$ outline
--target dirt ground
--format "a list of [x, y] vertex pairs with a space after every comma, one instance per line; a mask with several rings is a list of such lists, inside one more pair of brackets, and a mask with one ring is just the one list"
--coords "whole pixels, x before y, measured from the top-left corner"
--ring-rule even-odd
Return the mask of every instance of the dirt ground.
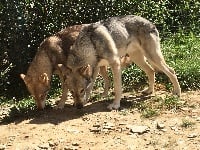
[[[151, 118], [147, 118], [141, 117], [141, 113], [136, 109], [130, 109], [128, 106], [130, 101], [136, 101], [141, 98], [137, 96], [130, 96], [129, 99], [123, 99], [121, 103], [121, 109], [118, 111], [109, 111], [106, 107], [112, 101], [103, 100], [89, 103], [82, 109], [78, 110], [72, 106], [72, 101], [67, 101], [64, 110], [55, 110], [51, 108], [48, 108], [40, 112], [35, 111], [35, 115], [31, 115], [30, 117], [19, 117], [10, 123], [2, 123], [0, 126], [0, 150], [8, 149], [13, 150], [32, 150], [47, 149], [82, 150], [139, 150], [144, 149], [153, 150], [157, 149], [158, 150], [200, 150], [200, 91], [191, 91], [189, 92], [183, 92], [181, 100], [187, 102], [188, 106], [187, 107], [183, 107], [177, 111], [169, 111], [171, 110], [162, 111], [158, 116]], [[157, 96], [166, 92], [157, 92]], [[187, 128], [182, 126], [188, 123]], [[182, 120], [186, 120], [184, 124]]]

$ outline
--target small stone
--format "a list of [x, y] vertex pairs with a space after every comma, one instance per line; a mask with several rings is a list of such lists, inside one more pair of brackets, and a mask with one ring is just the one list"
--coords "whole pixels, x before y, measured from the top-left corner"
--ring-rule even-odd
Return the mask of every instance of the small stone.
[[94, 124], [93, 127], [95, 127], [99, 128], [100, 126], [100, 124]]
[[187, 111], [191, 110], [187, 107], [179, 108], [183, 111]]
[[52, 147], [56, 145], [58, 145], [58, 143], [51, 141], [49, 141], [49, 146]]
[[177, 131], [177, 127], [175, 126], [171, 126], [170, 128], [175, 131]]
[[162, 130], [160, 131], [166, 132], [168, 130], [164, 128], [159, 130]]
[[43, 144], [37, 147], [44, 149], [46, 149], [50, 148], [49, 143], [44, 143], [46, 144]]
[[90, 127], [90, 132], [100, 132], [102, 130], [100, 128], [96, 127], [92, 127], [91, 129]]
[[200, 121], [200, 117], [198, 117], [197, 116], [196, 121]]
[[128, 98], [134, 98], [136, 96], [132, 95], [129, 95]]
[[0, 150], [5, 150], [6, 149], [6, 145], [4, 145], [0, 144]]
[[65, 149], [63, 150], [75, 150], [77, 149], [67, 146], [63, 148]]
[[197, 136], [197, 134], [195, 133], [191, 133], [193, 134], [190, 134], [186, 137], [191, 138], [196, 138]]
[[103, 125], [103, 129], [107, 129], [110, 130], [114, 128], [114, 124], [112, 123], [106, 123]]
[[150, 131], [148, 126], [135, 126], [137, 125], [131, 127], [131, 132], [134, 133], [142, 134], [147, 132]]
[[128, 123], [124, 122], [120, 122], [119, 125], [121, 126], [122, 125], [126, 125]]
[[72, 143], [72, 146], [78, 146], [80, 145], [76, 142]]
[[157, 129], [161, 129], [165, 128], [165, 125], [162, 123], [157, 123]]

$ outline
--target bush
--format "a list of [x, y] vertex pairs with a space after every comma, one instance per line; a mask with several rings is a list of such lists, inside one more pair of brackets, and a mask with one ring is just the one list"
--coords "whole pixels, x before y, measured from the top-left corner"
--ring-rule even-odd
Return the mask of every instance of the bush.
[[35, 0], [0, 0], [0, 49], [0, 65], [1, 76], [0, 83], [0, 96], [21, 98], [28, 94], [23, 82], [19, 77], [19, 73], [25, 73], [37, 50], [37, 48], [44, 38], [58, 31], [67, 26], [77, 24], [94, 22], [111, 16], [115, 16], [133, 14], [140, 15], [150, 20], [156, 24], [161, 32], [161, 37], [166, 37], [170, 33], [174, 33], [181, 29], [188, 34], [191, 31], [199, 35], [200, 16], [199, 11], [200, 2], [195, 0], [187, 1], [176, 0], [178, 1], [168, 0], [151, 1], [147, 0], [142, 1], [136, 0], [79, 0], [75, 1], [67, 0], [47, 0], [43, 1]]

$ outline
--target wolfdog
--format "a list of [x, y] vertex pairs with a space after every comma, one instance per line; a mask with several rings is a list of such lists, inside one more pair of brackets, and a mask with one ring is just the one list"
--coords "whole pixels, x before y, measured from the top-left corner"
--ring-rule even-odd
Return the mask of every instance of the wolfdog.
[[67, 55], [71, 45], [73, 44], [77, 37], [83, 25], [76, 25], [64, 29], [54, 35], [51, 36], [47, 38], [41, 43], [35, 56], [28, 69], [27, 74], [28, 75], [22, 74], [20, 74], [20, 76], [24, 81], [29, 91], [34, 98], [35, 101], [38, 108], [39, 109], [43, 109], [45, 106], [45, 100], [48, 92], [50, 88], [50, 83], [52, 75], [53, 74], [58, 74], [61, 80], [62, 90], [63, 90], [60, 102], [59, 101], [58, 107], [62, 107], [64, 106], [65, 98], [66, 100], [68, 89], [66, 88], [68, 87], [63, 84], [65, 76], [62, 75], [59, 68], [58, 64], [63, 63], [65, 63]]
[[71, 48], [70, 52], [68, 56], [66, 65], [65, 72], [67, 76], [66, 83], [74, 98], [76, 102], [79, 107], [83, 107], [83, 105], [87, 99], [87, 98], [92, 86], [91, 85], [96, 77], [100, 66], [109, 65], [112, 70], [114, 81], [114, 85], [115, 97], [113, 103], [108, 106], [109, 109], [118, 109], [120, 106], [120, 102], [122, 91], [120, 57], [128, 54], [131, 60], [143, 70], [147, 75], [149, 83], [149, 87], [143, 90], [143, 92], [148, 94], [154, 92], [155, 76], [155, 69], [164, 72], [168, 76], [171, 81], [173, 85], [173, 94], [180, 96], [181, 92], [181, 89], [174, 70], [167, 65], [161, 52], [160, 48], [160, 44], [159, 33], [155, 25], [149, 21], [139, 16], [129, 15], [127, 16], [113, 17], [94, 23], [87, 25], [83, 27], [77, 39]]
[[[68, 88], [66, 84], [64, 84], [64, 81], [66, 77], [61, 71], [62, 66], [66, 61], [67, 56], [69, 52], [70, 48], [76, 39], [81, 29], [83, 28], [84, 24], [82, 25], [75, 25], [64, 29], [54, 35], [51, 36], [47, 38], [41, 43], [35, 56], [28, 69], [27, 74], [28, 75], [22, 74], [20, 74], [20, 76], [24, 81], [29, 91], [34, 98], [35, 101], [38, 108], [39, 109], [43, 109], [45, 106], [45, 100], [47, 95], [50, 88], [50, 85], [52, 74], [58, 74], [61, 81], [62, 90], [62, 94], [61, 99], [56, 107], [57, 108], [62, 109], [64, 106], [65, 101], [67, 97], [68, 92]], [[109, 85], [110, 85], [106, 66], [102, 66], [101, 68], [100, 66], [100, 73], [104, 80], [105, 84], [105, 86], [103, 95], [107, 95], [109, 89]], [[124, 66], [128, 64], [128, 56], [122, 58], [122, 65]], [[75, 102], [74, 105], [76, 105]]]

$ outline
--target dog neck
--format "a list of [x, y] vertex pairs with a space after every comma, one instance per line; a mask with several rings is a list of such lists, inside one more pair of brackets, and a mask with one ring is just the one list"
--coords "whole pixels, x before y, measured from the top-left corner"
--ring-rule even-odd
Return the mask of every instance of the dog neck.
[[52, 67], [51, 62], [49, 58], [45, 52], [43, 51], [39, 51], [41, 52], [38, 52], [34, 58], [34, 59], [31, 63], [29, 69], [28, 67], [27, 75], [28, 75], [32, 77], [37, 77], [44, 73], [46, 73], [49, 79], [51, 80], [52, 71]]

